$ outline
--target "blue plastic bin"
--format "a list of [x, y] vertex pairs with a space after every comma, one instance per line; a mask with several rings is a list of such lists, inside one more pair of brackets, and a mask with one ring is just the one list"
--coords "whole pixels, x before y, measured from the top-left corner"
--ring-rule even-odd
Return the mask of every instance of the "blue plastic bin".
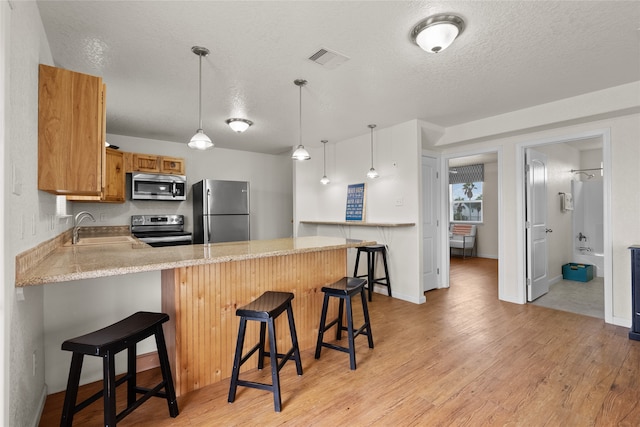
[[587, 264], [573, 263], [569, 263], [562, 266], [562, 272], [564, 280], [569, 280], [576, 281], [587, 282], [593, 279], [593, 265]]

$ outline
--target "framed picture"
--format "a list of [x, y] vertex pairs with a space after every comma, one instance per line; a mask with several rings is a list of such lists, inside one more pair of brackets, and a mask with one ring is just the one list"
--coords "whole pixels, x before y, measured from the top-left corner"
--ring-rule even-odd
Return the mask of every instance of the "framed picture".
[[345, 217], [346, 221], [365, 221], [366, 195], [366, 183], [360, 183], [358, 184], [354, 184], [348, 185], [347, 192], [346, 213]]

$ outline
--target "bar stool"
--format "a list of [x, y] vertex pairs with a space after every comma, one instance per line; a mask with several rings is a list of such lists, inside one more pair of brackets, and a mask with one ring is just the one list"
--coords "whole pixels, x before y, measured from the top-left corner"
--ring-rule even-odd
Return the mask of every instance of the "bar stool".
[[[104, 399], [104, 425], [110, 427], [115, 425], [152, 396], [166, 398], [170, 416], [175, 418], [179, 413], [162, 326], [170, 317], [164, 313], [138, 312], [121, 321], [94, 332], [62, 342], [62, 349], [73, 352], [60, 426], [72, 426], [73, 415], [101, 397]], [[162, 381], [152, 389], [138, 387], [136, 383], [136, 344], [151, 335], [155, 336], [162, 375]], [[103, 390], [76, 405], [79, 382], [84, 355], [98, 356], [103, 358]], [[115, 376], [115, 355], [124, 349], [128, 351], [127, 374], [116, 381]], [[127, 382], [127, 408], [116, 414], [116, 387]], [[136, 400], [136, 394], [144, 395]]]
[[[373, 289], [376, 283], [387, 287], [388, 291], [388, 296], [392, 296], [390, 279], [386, 255], [386, 246], [382, 244], [376, 244], [357, 248], [358, 250], [356, 257], [354, 272], [353, 277], [359, 278], [362, 277], [367, 277], [368, 283], [368, 295], [369, 301], [372, 301], [372, 297]], [[377, 253], [381, 254], [383, 262], [385, 275], [384, 277], [375, 278], [376, 254]], [[358, 275], [358, 267], [361, 253], [367, 253], [367, 274], [363, 275]]]
[[[322, 346], [344, 352], [349, 353], [350, 359], [350, 370], [356, 370], [355, 344], [354, 339], [361, 334], [368, 336], [368, 344], [369, 348], [374, 348], [367, 303], [364, 293], [364, 286], [367, 282], [366, 279], [345, 277], [334, 283], [323, 287], [324, 299], [319, 328], [315, 356], [316, 360], [320, 358]], [[364, 319], [363, 325], [356, 330], [354, 329], [352, 307], [352, 298], [358, 294], [361, 296]], [[336, 339], [341, 341], [342, 331], [346, 330], [348, 334], [348, 348], [330, 343], [324, 342], [324, 333], [334, 325], [337, 325]], [[334, 297], [339, 298], [338, 317], [327, 324], [326, 320], [329, 298]], [[343, 326], [343, 308], [346, 300], [347, 318], [347, 326]]]
[[[274, 407], [276, 412], [281, 412], [281, 403], [279, 371], [291, 357], [295, 362], [298, 376], [303, 374], [291, 302], [294, 297], [294, 293], [267, 291], [254, 301], [236, 310], [236, 315], [240, 317], [240, 323], [229, 393], [227, 402], [234, 403], [237, 386], [242, 386], [271, 391], [274, 396]], [[258, 369], [263, 369], [264, 357], [270, 357], [272, 384], [267, 384], [254, 382], [239, 379], [240, 367], [258, 350]], [[285, 354], [277, 353], [275, 326], [274, 320], [286, 310], [287, 312], [292, 344], [292, 348]], [[260, 341], [243, 356], [242, 354], [247, 320], [260, 321]], [[269, 352], [265, 351], [265, 331], [267, 324], [269, 332]]]

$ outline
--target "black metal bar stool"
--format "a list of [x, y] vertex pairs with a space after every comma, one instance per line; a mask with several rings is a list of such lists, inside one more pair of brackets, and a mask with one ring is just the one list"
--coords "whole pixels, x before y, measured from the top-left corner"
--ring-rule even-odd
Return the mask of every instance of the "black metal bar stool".
[[[324, 299], [319, 328], [315, 356], [316, 360], [320, 358], [322, 346], [350, 354], [350, 370], [356, 370], [355, 344], [354, 339], [361, 334], [368, 336], [368, 344], [369, 348], [374, 348], [367, 303], [367, 300], [364, 293], [364, 286], [367, 282], [366, 279], [345, 277], [338, 281], [329, 285], [323, 287]], [[353, 323], [352, 298], [359, 293], [361, 297], [364, 319], [364, 324], [355, 331]], [[348, 348], [330, 343], [324, 342], [324, 332], [337, 324], [336, 339], [341, 341], [342, 335], [342, 331], [347, 331], [348, 335]], [[339, 298], [338, 317], [327, 324], [326, 320], [329, 298], [334, 297]], [[346, 300], [347, 320], [347, 325], [344, 326], [343, 321], [344, 303]]]
[[[254, 301], [236, 310], [236, 315], [241, 317], [229, 393], [228, 402], [234, 402], [237, 386], [243, 386], [271, 391], [274, 396], [274, 407], [276, 412], [281, 412], [281, 402], [279, 372], [286, 362], [291, 359], [295, 360], [298, 376], [303, 374], [291, 302], [294, 297], [294, 293], [267, 291]], [[258, 350], [258, 369], [262, 369], [264, 365], [264, 357], [270, 357], [272, 384], [267, 384], [239, 379], [240, 367]], [[286, 354], [278, 353], [276, 344], [275, 319], [286, 310], [292, 342], [292, 347]], [[260, 341], [243, 356], [242, 354], [247, 320], [260, 321]], [[265, 351], [265, 331], [267, 324], [269, 332], [269, 352]]]
[[[387, 287], [388, 291], [388, 296], [392, 296], [390, 279], [386, 255], [386, 246], [382, 244], [376, 244], [357, 248], [358, 250], [356, 257], [354, 272], [353, 277], [359, 278], [362, 277], [367, 277], [368, 283], [368, 295], [369, 301], [372, 301], [372, 297], [373, 289], [376, 283]], [[383, 262], [385, 275], [384, 277], [375, 278], [376, 254], [377, 253], [381, 254]], [[367, 253], [367, 274], [363, 275], [358, 275], [358, 267], [361, 253]]]
[[[138, 312], [121, 321], [94, 332], [62, 342], [62, 349], [73, 352], [60, 426], [72, 426], [73, 415], [101, 397], [104, 399], [104, 425], [111, 427], [120, 421], [152, 396], [166, 398], [170, 416], [175, 418], [179, 413], [162, 326], [170, 317], [164, 313]], [[136, 344], [151, 335], [155, 336], [162, 375], [162, 381], [152, 389], [138, 387], [136, 383]], [[97, 356], [103, 358], [103, 390], [76, 405], [79, 382], [84, 355]], [[124, 349], [128, 350], [127, 374], [115, 381], [115, 355]], [[116, 414], [116, 387], [127, 382], [127, 408]], [[144, 395], [136, 400], [137, 394]]]

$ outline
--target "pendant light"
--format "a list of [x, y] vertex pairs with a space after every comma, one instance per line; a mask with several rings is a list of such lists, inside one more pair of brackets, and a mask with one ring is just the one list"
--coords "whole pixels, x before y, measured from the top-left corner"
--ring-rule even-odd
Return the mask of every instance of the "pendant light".
[[206, 47], [193, 46], [191, 50], [195, 54], [199, 56], [199, 127], [195, 135], [191, 139], [188, 145], [191, 149], [205, 150], [213, 147], [214, 145], [210, 138], [204, 133], [202, 123], [202, 57], [209, 55], [209, 51]]
[[299, 144], [295, 150], [292, 155], [292, 159], [297, 160], [309, 160], [310, 158], [309, 152], [306, 150], [302, 144], [302, 87], [306, 85], [308, 81], [301, 79], [294, 80], [294, 84], [298, 86], [300, 94], [299, 97]]
[[371, 167], [367, 174], [367, 177], [371, 179], [375, 179], [379, 177], [379, 176], [378, 172], [374, 169], [373, 164], [373, 130], [376, 126], [375, 124], [371, 124], [367, 126], [371, 129]]
[[330, 179], [326, 176], [326, 146], [327, 140], [322, 140], [323, 148], [323, 176], [320, 181], [323, 185], [326, 185], [330, 183]]

